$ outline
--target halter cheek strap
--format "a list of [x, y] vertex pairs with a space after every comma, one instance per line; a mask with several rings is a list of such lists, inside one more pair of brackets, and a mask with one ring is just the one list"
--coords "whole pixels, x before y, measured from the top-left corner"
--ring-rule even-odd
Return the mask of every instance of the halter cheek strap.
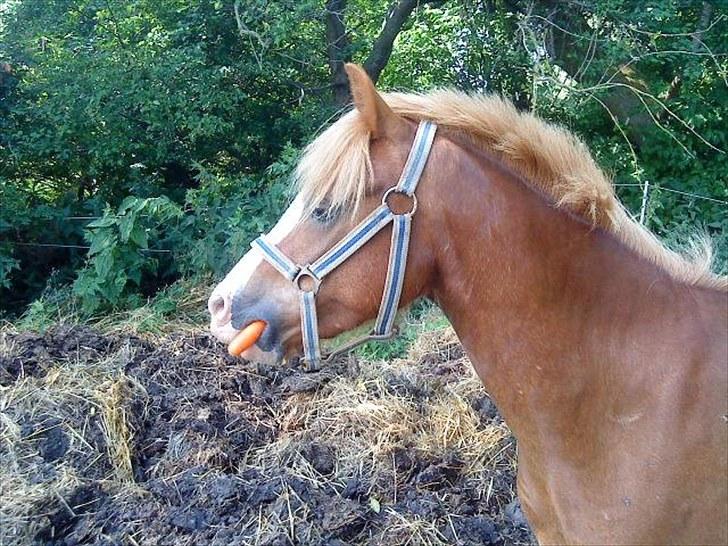
[[[309, 370], [317, 370], [323, 361], [327, 361], [367, 341], [390, 339], [394, 334], [394, 323], [403, 288], [411, 230], [412, 218], [417, 208], [416, 190], [431, 149], [437, 126], [429, 121], [423, 121], [419, 124], [413, 144], [398, 183], [385, 192], [381, 204], [341, 240], [313, 263], [303, 266], [295, 264], [273, 244], [266, 240], [265, 236], [259, 237], [250, 244], [261, 250], [266, 260], [298, 289], [304, 354], [304, 362]], [[350, 341], [322, 358], [321, 354], [315, 298], [323, 279], [390, 223], [393, 222], [387, 275], [378, 314], [372, 333]], [[407, 195], [412, 201], [411, 209], [405, 212], [394, 212], [387, 201], [393, 193]]]

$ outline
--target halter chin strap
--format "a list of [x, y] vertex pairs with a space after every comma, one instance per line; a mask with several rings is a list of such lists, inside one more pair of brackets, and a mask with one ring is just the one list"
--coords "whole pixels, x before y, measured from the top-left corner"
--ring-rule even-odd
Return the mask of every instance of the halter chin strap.
[[[411, 229], [412, 218], [417, 208], [416, 189], [431, 149], [437, 126], [429, 121], [423, 121], [419, 124], [414, 141], [398, 184], [385, 191], [381, 204], [341, 240], [317, 260], [305, 266], [295, 264], [263, 235], [250, 244], [261, 250], [267, 261], [299, 290], [300, 309], [304, 355], [304, 362], [308, 370], [317, 370], [325, 362], [369, 340], [383, 340], [391, 338], [395, 334], [394, 323], [403, 287]], [[323, 279], [391, 222], [393, 222], [387, 275], [377, 318], [372, 333], [350, 341], [322, 358], [321, 354], [315, 298]], [[412, 199], [411, 209], [402, 213], [393, 212], [387, 200], [393, 193], [404, 194]]]

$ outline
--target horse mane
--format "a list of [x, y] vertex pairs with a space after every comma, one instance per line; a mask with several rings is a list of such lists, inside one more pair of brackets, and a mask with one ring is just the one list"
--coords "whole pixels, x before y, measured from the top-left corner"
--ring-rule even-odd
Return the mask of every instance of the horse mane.
[[[564, 128], [546, 122], [529, 113], [518, 111], [510, 101], [495, 95], [473, 94], [444, 89], [423, 94], [403, 93], [382, 93], [382, 97], [396, 114], [418, 121], [424, 119], [469, 135], [475, 145], [495, 155], [513, 170], [553, 199], [556, 205], [613, 234], [627, 246], [666, 271], [678, 281], [728, 291], [728, 278], [711, 272], [713, 257], [711, 241], [705, 236], [696, 237], [684, 252], [680, 253], [667, 247], [651, 232], [632, 218], [616, 196], [613, 184], [599, 167], [583, 142]], [[351, 110], [314, 140], [305, 150], [296, 173], [296, 187], [310, 211], [325, 201], [331, 206], [340, 206], [355, 212], [365, 195], [372, 171], [369, 153], [369, 132], [360, 119], [357, 110]]]

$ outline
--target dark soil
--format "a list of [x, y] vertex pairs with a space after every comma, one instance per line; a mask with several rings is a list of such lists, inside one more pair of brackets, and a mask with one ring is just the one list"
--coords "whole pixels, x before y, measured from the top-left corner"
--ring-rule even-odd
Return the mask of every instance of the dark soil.
[[[128, 381], [122, 406], [132, 435], [133, 483], [123, 487], [111, 478], [114, 470], [102, 435], [94, 429], [94, 418], [84, 430], [86, 441], [100, 454], [94, 462], [69, 449], [68, 415], [60, 416], [41, 412], [15, 417], [23, 423], [23, 436], [33, 438], [39, 484], [64, 463], [75, 469], [82, 483], [62, 495], [49, 493], [30, 513], [40, 522], [30, 540], [35, 544], [60, 545], [96, 544], [103, 545], [193, 545], [385, 544], [384, 534], [399, 516], [435, 524], [442, 543], [498, 545], [525, 544], [534, 542], [517, 501], [513, 499], [515, 477], [511, 470], [495, 469], [490, 477], [492, 491], [486, 496], [483, 483], [475, 483], [462, 472], [465, 462], [456, 451], [434, 460], [423, 457], [417, 450], [401, 446], [390, 454], [399, 480], [393, 485], [368, 483], [360, 474], [342, 475], [337, 459], [337, 447], [302, 434], [295, 437], [293, 449], [322, 477], [316, 481], [303, 478], [285, 458], [262, 467], [247, 464], [249, 454], [286, 434], [277, 417], [282, 406], [296, 396], [313, 396], [337, 375], [356, 375], [356, 366], [347, 361], [311, 375], [293, 366], [255, 368], [224, 355], [222, 348], [206, 336], [181, 336], [161, 341], [159, 345], [136, 338], [105, 335], [88, 328], [58, 329], [42, 336], [29, 334], [8, 335], [12, 354], [0, 356], [0, 384], [7, 387], [27, 376], [42, 377], [60, 360], [73, 358], [82, 363], [115, 356]], [[463, 371], [428, 354], [430, 375], [414, 381], [392, 376], [387, 384], [397, 396], [427, 397], [433, 381], [442, 381]], [[485, 393], [470, 403], [484, 424], [500, 417]], [[417, 536], [394, 537], [389, 533], [386, 544], [419, 544]], [[372, 503], [373, 490], [382, 506]]]
[[9, 386], [22, 375], [35, 377], [43, 375], [54, 362], [70, 358], [77, 358], [81, 360], [88, 360], [101, 357], [112, 352], [119, 347], [121, 342], [119, 338], [104, 336], [89, 328], [83, 327], [62, 328], [49, 332], [43, 336], [32, 333], [22, 333], [10, 338], [16, 348], [12, 355], [0, 355], [0, 386]]

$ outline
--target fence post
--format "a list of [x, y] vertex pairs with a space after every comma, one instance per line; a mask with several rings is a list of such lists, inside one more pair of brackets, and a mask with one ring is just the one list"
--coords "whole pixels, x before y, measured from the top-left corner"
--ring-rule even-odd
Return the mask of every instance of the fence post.
[[642, 200], [640, 213], [639, 220], [640, 224], [644, 225], [646, 217], [646, 212], [649, 199], [649, 181], [645, 180], [644, 182]]

